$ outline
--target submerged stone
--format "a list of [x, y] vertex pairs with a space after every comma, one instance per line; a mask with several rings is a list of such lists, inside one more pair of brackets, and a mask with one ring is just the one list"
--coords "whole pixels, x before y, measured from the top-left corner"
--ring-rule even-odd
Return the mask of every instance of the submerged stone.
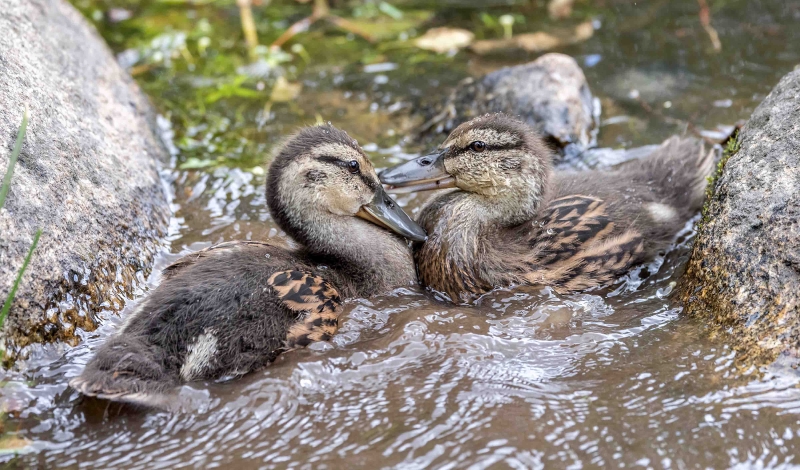
[[738, 151], [729, 157], [717, 181], [716, 188], [705, 209], [704, 216], [681, 289], [681, 295], [688, 313], [705, 319], [729, 333], [736, 341], [736, 346], [749, 357], [760, 362], [783, 358], [788, 364], [797, 365], [800, 354], [800, 124], [800, 69], [784, 77], [755, 111], [740, 133]]
[[98, 311], [120, 309], [138, 282], [146, 276], [168, 226], [169, 204], [159, 176], [159, 162], [169, 157], [157, 134], [152, 107], [132, 80], [117, 64], [103, 40], [72, 6], [61, 0], [30, 0], [21, 2], [7, 2], [0, 17], [0, 131], [0, 172], [5, 172], [25, 107], [29, 108], [30, 122], [4, 207], [0, 211], [0, 299], [6, 300], [38, 228], [43, 231], [0, 336], [12, 354], [31, 343], [58, 340], [76, 342], [76, 329], [94, 329]]
[[445, 101], [423, 109], [425, 121], [417, 131], [423, 140], [442, 139], [461, 123], [486, 113], [502, 112], [516, 116], [538, 129], [550, 141], [560, 148], [571, 147], [566, 153], [570, 154], [579, 153], [593, 144], [596, 120], [594, 100], [582, 70], [574, 59], [562, 54], [552, 53], [541, 56], [531, 63], [500, 69], [477, 79], [470, 78], [463, 81], [454, 89]]

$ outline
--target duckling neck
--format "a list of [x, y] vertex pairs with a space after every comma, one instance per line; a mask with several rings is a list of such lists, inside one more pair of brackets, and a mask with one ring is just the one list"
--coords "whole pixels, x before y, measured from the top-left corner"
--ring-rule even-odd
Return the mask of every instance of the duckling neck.
[[403, 239], [369, 222], [352, 217], [337, 217], [307, 222], [302, 233], [292, 234], [294, 238], [305, 245], [302, 251], [311, 262], [328, 268], [328, 275], [345, 296], [367, 296], [388, 291], [395, 287], [414, 284], [417, 280], [411, 250]]
[[434, 198], [422, 211], [419, 221], [430, 237], [424, 244], [416, 246], [415, 255], [421, 280], [423, 284], [448, 294], [454, 302], [468, 301], [471, 294], [480, 294], [498, 286], [521, 281], [515, 277], [516, 266], [529, 250], [528, 245], [513, 235], [522, 224], [536, 218], [543, 197], [542, 193], [515, 194], [511, 192], [504, 194], [502, 199], [474, 193], [457, 191]]
[[483, 227], [491, 232], [495, 232], [497, 227], [504, 228], [515, 226], [532, 219], [536, 217], [543, 200], [550, 191], [547, 183], [549, 179], [549, 171], [545, 170], [542, 175], [530, 175], [520, 178], [512, 185], [494, 186], [485, 191], [477, 192], [456, 192], [451, 203], [459, 206], [459, 212], [471, 215], [468, 219], [471, 225]]

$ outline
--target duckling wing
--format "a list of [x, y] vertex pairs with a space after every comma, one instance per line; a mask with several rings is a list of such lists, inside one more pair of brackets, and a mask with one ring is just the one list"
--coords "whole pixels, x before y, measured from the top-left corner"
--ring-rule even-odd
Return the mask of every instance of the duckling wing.
[[551, 201], [539, 222], [540, 229], [535, 231], [530, 241], [533, 258], [529, 265], [532, 269], [523, 276], [530, 282], [550, 285], [562, 291], [575, 291], [606, 284], [624, 273], [635, 263], [639, 261], [643, 252], [643, 241], [640, 233], [634, 230], [615, 230], [615, 224], [607, 211], [607, 207], [602, 199], [581, 195], [571, 195]]
[[606, 204], [600, 199], [589, 196], [577, 195], [572, 195], [553, 200], [547, 207], [543, 217], [540, 221], [541, 230], [533, 240], [534, 247], [539, 247], [545, 256], [540, 262], [550, 264], [572, 258], [583, 248], [594, 243], [610, 233], [614, 229], [614, 225], [606, 211]]
[[291, 311], [303, 315], [298, 323], [291, 326], [287, 334], [287, 348], [303, 347], [315, 341], [329, 341], [338, 329], [338, 318], [341, 311], [342, 302], [338, 291], [326, 280], [310, 272], [297, 270], [288, 270], [274, 273], [267, 282], [273, 289], [284, 306]]

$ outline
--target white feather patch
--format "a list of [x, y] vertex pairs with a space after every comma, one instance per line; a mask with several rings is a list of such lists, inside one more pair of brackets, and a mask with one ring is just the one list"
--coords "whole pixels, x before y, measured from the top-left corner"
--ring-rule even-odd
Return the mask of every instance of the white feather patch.
[[213, 358], [217, 351], [217, 339], [213, 331], [207, 331], [197, 337], [195, 343], [189, 346], [188, 353], [179, 373], [184, 381], [191, 381], [202, 377], [205, 371], [209, 366]]
[[658, 203], [648, 203], [648, 209], [653, 220], [657, 222], [666, 222], [674, 220], [677, 216], [677, 212], [674, 207], [666, 204]]

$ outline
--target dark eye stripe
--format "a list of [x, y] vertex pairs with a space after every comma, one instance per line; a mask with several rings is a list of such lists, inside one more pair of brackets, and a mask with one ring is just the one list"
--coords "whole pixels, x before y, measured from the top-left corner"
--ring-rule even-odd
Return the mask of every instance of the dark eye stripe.
[[[493, 145], [485, 142], [485, 150], [481, 153], [488, 151], [509, 150], [518, 149], [524, 146], [524, 141], [519, 141], [514, 143], [499, 145]], [[471, 150], [469, 146], [465, 148], [460, 148], [456, 150], [455, 154], [458, 155], [462, 154]]]
[[[335, 165], [348, 170], [349, 161], [344, 161], [332, 156], [319, 156], [316, 160], [326, 163]], [[370, 178], [365, 175], [361, 173], [357, 173], [362, 182], [368, 187], [373, 190], [378, 189], [379, 183], [370, 179]]]
[[326, 163], [336, 165], [342, 167], [346, 166], [347, 162], [341, 160], [335, 157], [329, 156], [319, 156], [316, 160]]
[[486, 144], [486, 150], [509, 150], [521, 148], [525, 142], [519, 141], [517, 142], [508, 144], [500, 145], [494, 145]]

